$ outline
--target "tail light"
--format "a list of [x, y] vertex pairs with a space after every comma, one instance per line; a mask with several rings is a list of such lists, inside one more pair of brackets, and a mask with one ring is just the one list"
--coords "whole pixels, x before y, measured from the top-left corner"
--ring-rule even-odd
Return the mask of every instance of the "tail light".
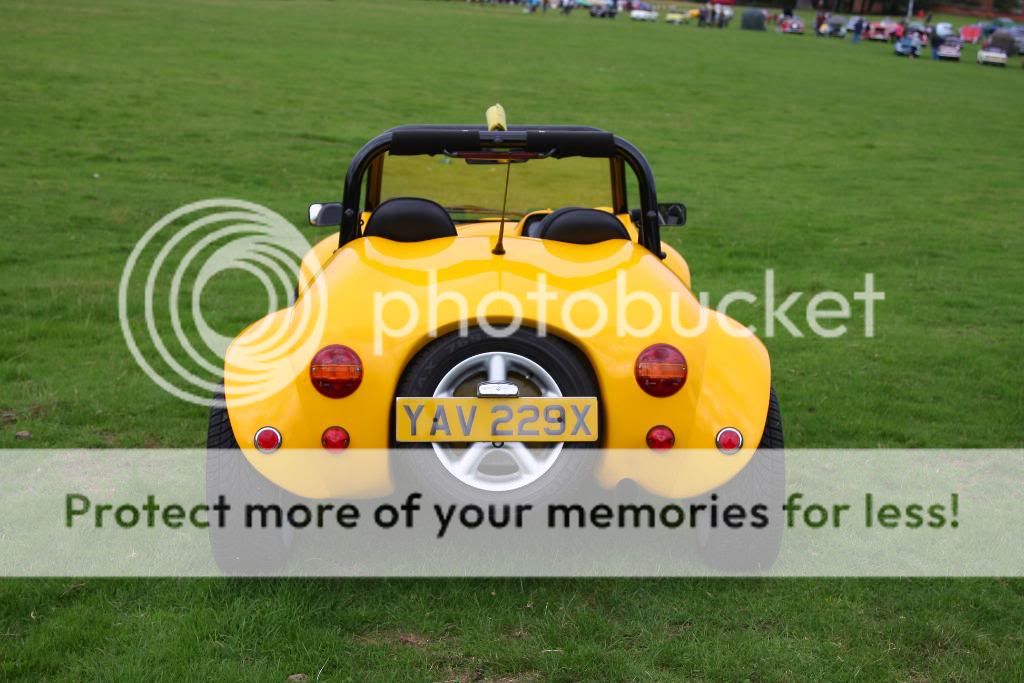
[[685, 383], [687, 376], [687, 366], [685, 357], [679, 350], [669, 344], [655, 344], [642, 351], [636, 360], [635, 369], [635, 378], [640, 388], [650, 395], [658, 397], [665, 397], [673, 395], [681, 389]]
[[313, 386], [322, 394], [330, 398], [341, 398], [351, 395], [360, 385], [363, 373], [361, 360], [355, 351], [346, 346], [338, 345], [330, 345], [320, 350], [314, 357], [310, 366], [310, 376]]
[[675, 443], [675, 439], [674, 432], [668, 427], [661, 424], [650, 429], [646, 436], [647, 446], [653, 450], [663, 450], [672, 448]]
[[723, 454], [730, 455], [737, 453], [742, 448], [743, 442], [742, 434], [736, 429], [731, 427], [727, 427], [720, 430], [716, 436], [716, 445]]
[[282, 441], [281, 432], [270, 426], [261, 428], [257, 431], [254, 437], [254, 444], [257, 450], [265, 454], [269, 454], [274, 452], [280, 448]]
[[327, 428], [322, 435], [321, 442], [323, 447], [329, 451], [339, 451], [348, 448], [350, 441], [349, 433], [343, 427], [333, 426]]

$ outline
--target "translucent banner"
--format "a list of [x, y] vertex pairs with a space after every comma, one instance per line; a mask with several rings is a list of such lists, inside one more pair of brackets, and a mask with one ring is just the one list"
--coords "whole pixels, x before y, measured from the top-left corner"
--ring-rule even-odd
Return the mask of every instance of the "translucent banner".
[[810, 450], [760, 451], [751, 457], [700, 451], [648, 451], [564, 450], [556, 455], [565, 465], [550, 468], [523, 487], [504, 486], [499, 461], [477, 487], [451, 475], [459, 463], [446, 462], [430, 446], [416, 450], [319, 452], [285, 451], [248, 458], [236, 451], [164, 450], [6, 450], [0, 454], [0, 577], [57, 576], [75, 577], [260, 575], [449, 577], [454, 576], [675, 576], [736, 575], [791, 576], [1024, 576], [1024, 546], [1019, 540], [1024, 511], [1024, 450]]

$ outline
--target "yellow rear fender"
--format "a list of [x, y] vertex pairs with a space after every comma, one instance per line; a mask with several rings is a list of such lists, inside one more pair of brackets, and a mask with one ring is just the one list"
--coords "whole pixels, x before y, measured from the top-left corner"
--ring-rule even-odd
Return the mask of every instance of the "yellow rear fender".
[[[644, 449], [639, 455], [607, 455], [596, 473], [601, 484], [611, 487], [623, 479], [633, 479], [654, 493], [684, 496], [705, 485], [730, 479], [746, 464], [760, 439], [768, 404], [770, 369], [764, 346], [737, 323], [699, 306], [678, 271], [636, 243], [614, 240], [592, 245], [577, 245], [507, 235], [505, 256], [492, 255], [493, 236], [456, 237], [404, 244], [380, 238], [360, 238], [331, 253], [295, 305], [264, 318], [238, 336], [225, 355], [225, 394], [235, 438], [256, 468], [271, 480], [303, 496], [376, 496], [392, 490], [386, 457], [356, 454], [356, 449], [385, 449], [391, 444], [391, 408], [403, 370], [416, 353], [432, 340], [480, 316], [495, 327], [519, 318], [524, 326], [553, 333], [578, 346], [596, 372], [601, 400], [602, 445], [610, 449]], [[652, 343], [670, 343], [684, 353], [689, 367], [687, 383], [677, 394], [663, 399], [650, 396], [639, 387], [633, 374], [637, 356]], [[350, 347], [363, 359], [363, 381], [351, 396], [334, 400], [321, 395], [310, 382], [309, 363], [317, 350], [332, 343]], [[672, 427], [678, 449], [713, 449], [718, 429], [731, 425], [746, 437], [742, 451], [729, 457], [713, 451], [700, 457], [681, 450], [648, 454], [645, 433], [659, 423]], [[321, 449], [321, 434], [329, 426], [343, 426], [351, 436], [350, 452], [331, 456]], [[253, 449], [253, 434], [268, 424], [282, 432], [283, 450], [268, 456]], [[264, 376], [254, 382], [250, 349], [280, 330], [273, 360], [259, 364]], [[328, 253], [323, 242], [314, 249], [314, 257]], [[312, 449], [294, 458], [287, 449]]]
[[304, 293], [314, 278], [321, 272], [338, 248], [338, 237], [336, 233], [324, 238], [311, 249], [301, 261], [299, 271], [296, 293], [298, 298]]
[[[314, 245], [301, 262], [297, 288], [297, 292], [300, 296], [307, 288], [312, 279], [318, 275], [338, 248], [338, 236], [332, 233]], [[677, 250], [663, 241], [662, 248], [666, 255], [664, 262], [669, 269], [676, 273], [689, 289], [690, 283], [690, 271], [689, 266]], [[459, 225], [459, 236], [497, 236], [499, 221], [487, 221], [478, 223]], [[552, 213], [551, 208], [531, 212], [525, 216], [513, 227], [509, 231], [509, 235], [521, 235], [525, 225], [532, 217]], [[638, 230], [627, 213], [617, 215], [629, 233], [631, 240], [636, 241], [638, 237]], [[360, 224], [365, 225], [369, 218], [371, 212], [364, 212]], [[611, 207], [595, 207], [601, 210], [612, 212]]]
[[665, 257], [663, 260], [664, 265], [670, 270], [677, 275], [687, 289], [691, 289], [691, 272], [687, 262], [675, 248], [663, 241], [661, 244]]

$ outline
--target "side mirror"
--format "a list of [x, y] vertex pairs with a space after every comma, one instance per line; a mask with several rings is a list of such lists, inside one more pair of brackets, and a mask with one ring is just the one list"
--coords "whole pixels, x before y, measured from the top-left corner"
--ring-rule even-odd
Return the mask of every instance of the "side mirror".
[[665, 226], [674, 226], [681, 227], [685, 225], [687, 221], [687, 209], [684, 203], [658, 203], [658, 212], [661, 220], [661, 224]]
[[342, 214], [342, 207], [340, 203], [336, 202], [330, 203], [315, 203], [310, 205], [308, 211], [309, 223], [314, 226], [322, 227], [335, 226], [340, 226]]

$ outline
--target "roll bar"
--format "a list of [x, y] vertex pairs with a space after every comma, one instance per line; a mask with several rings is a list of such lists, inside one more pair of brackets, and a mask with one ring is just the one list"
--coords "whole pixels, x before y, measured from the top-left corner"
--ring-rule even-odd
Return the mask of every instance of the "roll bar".
[[610, 159], [614, 209], [617, 214], [627, 212], [624, 165], [628, 165], [638, 179], [641, 208], [639, 243], [662, 259], [658, 205], [653, 173], [646, 159], [636, 147], [624, 139], [597, 128], [580, 126], [510, 126], [508, 131], [490, 131], [480, 125], [405, 125], [385, 131], [368, 142], [354, 156], [345, 176], [339, 247], [360, 236], [360, 191], [367, 172], [371, 172], [371, 185], [376, 182], [377, 188], [367, 186], [366, 208], [371, 211], [379, 201], [380, 162], [385, 154], [400, 155], [426, 155], [469, 156], [491, 152], [516, 158], [554, 158], [577, 157], [606, 158]]

